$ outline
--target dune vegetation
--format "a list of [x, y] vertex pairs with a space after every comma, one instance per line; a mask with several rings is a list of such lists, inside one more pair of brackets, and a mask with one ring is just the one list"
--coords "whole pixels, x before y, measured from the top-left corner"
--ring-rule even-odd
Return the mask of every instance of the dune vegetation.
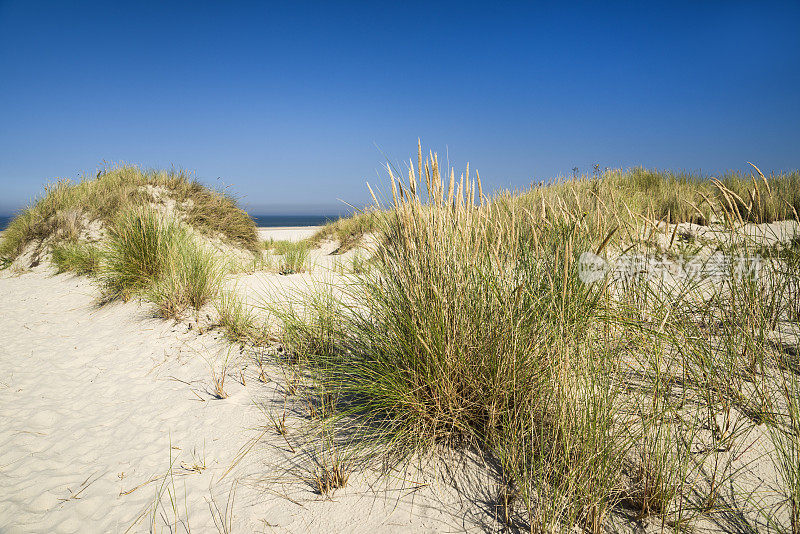
[[303, 240], [295, 242], [286, 240], [271, 240], [264, 243], [265, 249], [280, 257], [278, 261], [277, 270], [280, 274], [292, 274], [306, 271], [308, 255], [310, 244], [310, 240]]
[[220, 261], [213, 251], [204, 248], [193, 238], [189, 227], [179, 221], [147, 208], [139, 208], [121, 213], [110, 227], [109, 237], [104, 249], [103, 261], [98, 274], [106, 298], [112, 299], [119, 298], [127, 299], [134, 295], [143, 295], [156, 304], [161, 315], [165, 317], [179, 317], [190, 307], [198, 310], [218, 294], [222, 273]]
[[16, 215], [4, 232], [4, 238], [0, 248], [0, 259], [9, 264], [30, 245], [47, 240], [49, 244], [62, 241], [74, 241], [112, 223], [119, 214], [129, 209], [145, 204], [159, 205], [165, 211], [175, 211], [187, 225], [210, 237], [219, 237], [234, 245], [255, 251], [259, 246], [254, 223], [247, 213], [238, 207], [234, 198], [222, 192], [210, 190], [183, 171], [144, 170], [136, 166], [126, 165], [103, 170], [94, 178], [84, 178], [76, 182], [64, 179], [47, 186], [43, 195], [33, 200], [29, 206]]
[[80, 275], [92, 275], [98, 272], [102, 255], [100, 248], [95, 245], [73, 241], [68, 241], [53, 245], [51, 251], [52, 256], [51, 259], [56, 268], [58, 273], [69, 272], [73, 272]]
[[[620, 522], [645, 521], [676, 532], [703, 526], [725, 530], [748, 526], [800, 533], [800, 446], [798, 333], [800, 272], [796, 258], [799, 240], [768, 246], [745, 231], [747, 223], [796, 222], [800, 201], [800, 173], [728, 175], [718, 180], [638, 169], [538, 186], [519, 192], [484, 193], [479, 179], [442, 172], [434, 154], [423, 161], [421, 150], [405, 181], [391, 176], [391, 202], [370, 213], [371, 221], [338, 221], [326, 233], [344, 232], [341, 242], [352, 242], [368, 228], [378, 239], [368, 266], [355, 272], [334, 291], [326, 284], [286, 305], [268, 307], [282, 321], [282, 343], [313, 384], [307, 389], [308, 403], [326, 408], [330, 434], [347, 434], [352, 455], [366, 454], [382, 467], [445, 447], [476, 449], [500, 467], [493, 494], [498, 516], [509, 528], [538, 532], [616, 530]], [[673, 269], [683, 257], [701, 259], [705, 267], [720, 258], [759, 256], [759, 272], [725, 262], [714, 279], [672, 276], [606, 276], [591, 284], [581, 278], [582, 254], [588, 252], [609, 262], [636, 256]], [[765, 488], [748, 470], [754, 462], [773, 463], [781, 483], [779, 489]], [[715, 238], [705, 241], [677, 222], [713, 227]]]
[[373, 210], [369, 210], [357, 213], [349, 217], [344, 217], [328, 223], [321, 228], [312, 236], [308, 240], [310, 245], [317, 246], [325, 240], [334, 240], [338, 242], [338, 247], [335, 253], [342, 253], [352, 249], [359, 244], [364, 236], [376, 231], [381, 214]]
[[[688, 223], [707, 225], [717, 222], [744, 223], [766, 223], [785, 220], [797, 220], [800, 212], [800, 172], [795, 171], [764, 176], [755, 166], [752, 174], [729, 172], [718, 177], [706, 176], [694, 173], [652, 170], [637, 167], [630, 169], [610, 169], [592, 176], [561, 177], [551, 181], [531, 185], [529, 189], [497, 192], [491, 195], [491, 204], [498, 211], [508, 210], [509, 202], [526, 211], [526, 216], [541, 216], [547, 209], [592, 214], [595, 218], [593, 227], [612, 226], [634, 230], [647, 222]], [[338, 252], [344, 252], [359, 244], [364, 236], [377, 232], [383, 215], [380, 209], [373, 208], [326, 224], [308, 240], [311, 245], [318, 245], [329, 238], [339, 242]], [[477, 175], [476, 190], [470, 192], [473, 198], [481, 197], [488, 201], [477, 188], [480, 179]], [[438, 163], [433, 162], [431, 171], [439, 174]], [[455, 176], [445, 176], [457, 187]]]
[[123, 166], [100, 172], [96, 178], [74, 182], [63, 180], [47, 187], [44, 194], [12, 220], [0, 245], [0, 255], [6, 267], [27, 253], [27, 263], [34, 265], [42, 258], [49, 258], [58, 271], [92, 276], [98, 280], [105, 301], [136, 296], [152, 301], [161, 317], [179, 318], [190, 308], [198, 310], [218, 296], [222, 277], [228, 265], [221, 257], [220, 247], [240, 251], [246, 256], [261, 252], [254, 223], [247, 213], [240, 209], [233, 198], [224, 193], [210, 190], [181, 171], [146, 171], [134, 166]]

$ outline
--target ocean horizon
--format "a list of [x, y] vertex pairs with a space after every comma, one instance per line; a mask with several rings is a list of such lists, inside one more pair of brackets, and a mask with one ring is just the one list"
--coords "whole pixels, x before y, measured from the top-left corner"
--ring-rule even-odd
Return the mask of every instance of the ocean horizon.
[[[253, 219], [258, 227], [288, 227], [311, 226], [321, 226], [340, 217], [336, 215], [298, 214], [292, 215], [250, 215]], [[13, 218], [13, 215], [0, 215], [0, 231], [5, 230], [8, 225]]]

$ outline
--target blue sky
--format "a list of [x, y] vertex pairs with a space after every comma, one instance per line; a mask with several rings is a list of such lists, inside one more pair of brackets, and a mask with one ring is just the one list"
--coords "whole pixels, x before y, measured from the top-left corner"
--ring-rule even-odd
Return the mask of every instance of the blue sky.
[[253, 2], [49, 2], [0, 0], [0, 214], [19, 207], [53, 178], [94, 174], [102, 161], [188, 168], [206, 183], [231, 185], [253, 213], [335, 211], [345, 201], [360, 205], [369, 199], [364, 182], [385, 186], [381, 151], [394, 161], [415, 155], [417, 138], [461, 170], [468, 160], [489, 187], [526, 187], [530, 182], [598, 164], [610, 167], [644, 166], [709, 172], [744, 168], [748, 160], [767, 170], [797, 169], [800, 141], [800, 2], [613, 2], [573, 3]]

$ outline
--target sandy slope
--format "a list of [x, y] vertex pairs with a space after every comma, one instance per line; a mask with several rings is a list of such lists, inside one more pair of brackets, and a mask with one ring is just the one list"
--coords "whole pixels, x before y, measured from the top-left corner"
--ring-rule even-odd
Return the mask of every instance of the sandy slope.
[[[97, 289], [85, 278], [54, 274], [44, 265], [26, 274], [0, 273], [0, 533], [47, 532], [123, 532], [170, 531], [221, 532], [231, 524], [233, 532], [441, 531], [470, 529], [485, 520], [485, 510], [464, 499], [487, 484], [464, 481], [463, 468], [458, 476], [473, 489], [456, 492], [434, 475], [408, 475], [406, 480], [383, 480], [356, 473], [347, 488], [338, 491], [332, 499], [318, 496], [305, 481], [315, 445], [289, 453], [283, 439], [272, 431], [262, 410], [272, 411], [283, 402], [282, 374], [277, 368], [267, 367], [267, 383], [257, 381], [252, 356], [223, 341], [218, 330], [201, 333], [195, 320], [178, 324], [154, 318], [148, 305], [131, 302], [97, 306]], [[226, 358], [229, 362], [225, 389], [230, 397], [220, 400], [210, 395], [212, 370], [219, 370]], [[301, 409], [290, 408], [287, 426], [298, 429], [305, 422]], [[304, 275], [281, 277], [272, 279], [296, 285]]]
[[[0, 421], [0, 478], [0, 532], [123, 532], [152, 504], [160, 479], [123, 495], [143, 483], [167, 473], [172, 455], [178, 488], [202, 513], [191, 517], [193, 528], [214, 527], [204, 499], [212, 497], [211, 482], [227, 469], [237, 451], [253, 433], [248, 428], [256, 415], [247, 390], [231, 382], [231, 398], [216, 403], [202, 390], [208, 387], [211, 363], [225, 351], [223, 344], [206, 335], [202, 338], [180, 326], [148, 317], [147, 309], [134, 303], [96, 307], [94, 289], [83, 279], [38, 273], [0, 280], [0, 314], [4, 326], [0, 335]], [[206, 464], [202, 473], [191, 473], [191, 467]], [[148, 526], [144, 517], [139, 526]]]

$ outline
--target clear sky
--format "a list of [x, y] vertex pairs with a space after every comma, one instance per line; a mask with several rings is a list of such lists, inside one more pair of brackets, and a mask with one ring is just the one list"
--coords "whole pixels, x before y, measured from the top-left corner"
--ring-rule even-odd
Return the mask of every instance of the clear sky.
[[480, 171], [485, 187], [519, 187], [598, 162], [602, 167], [643, 166], [709, 172], [744, 168], [748, 159], [769, 170], [797, 168], [800, 151], [800, 2], [595, 2], [591, 3], [287, 2], [53, 2], [0, 0], [0, 214], [19, 207], [53, 178], [94, 174], [102, 161], [184, 167], [209, 184], [229, 183], [253, 213], [331, 211], [343, 200], [358, 204], [368, 201], [365, 180], [384, 186], [381, 151], [394, 162], [415, 154], [417, 138], [461, 170], [467, 161]]

